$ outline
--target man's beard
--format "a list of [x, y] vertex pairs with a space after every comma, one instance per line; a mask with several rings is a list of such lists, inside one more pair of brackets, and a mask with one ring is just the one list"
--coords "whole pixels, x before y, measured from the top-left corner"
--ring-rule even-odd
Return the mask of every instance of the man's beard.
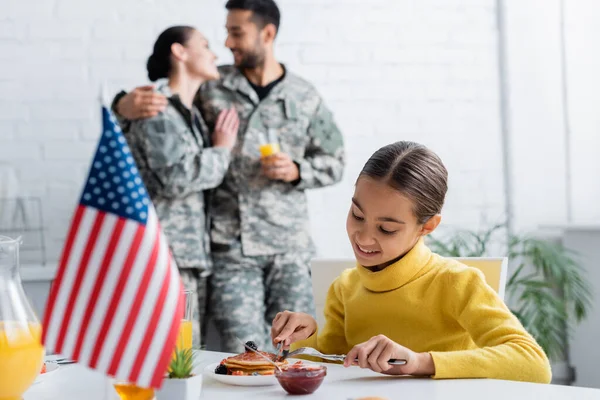
[[241, 59], [237, 66], [238, 68], [245, 69], [252, 69], [260, 67], [264, 64], [265, 58], [265, 52], [261, 49], [257, 49], [253, 51], [243, 54]]

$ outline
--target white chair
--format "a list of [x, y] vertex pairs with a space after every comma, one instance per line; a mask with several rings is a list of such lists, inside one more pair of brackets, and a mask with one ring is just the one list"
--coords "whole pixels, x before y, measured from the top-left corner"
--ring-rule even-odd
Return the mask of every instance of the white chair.
[[[311, 271], [313, 291], [316, 311], [317, 321], [320, 327], [324, 324], [324, 318], [323, 313], [328, 290], [332, 282], [346, 269], [355, 267], [357, 261], [346, 259], [314, 259], [311, 264]], [[505, 289], [507, 280], [508, 258], [504, 257], [469, 257], [465, 258], [453, 258], [466, 265], [479, 269], [483, 272], [487, 283], [499, 294], [500, 298], [504, 299]]]

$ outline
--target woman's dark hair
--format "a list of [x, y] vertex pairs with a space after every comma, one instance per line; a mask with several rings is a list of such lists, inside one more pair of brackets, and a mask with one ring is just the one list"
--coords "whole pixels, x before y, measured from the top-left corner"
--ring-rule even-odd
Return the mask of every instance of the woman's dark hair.
[[152, 55], [148, 58], [147, 65], [148, 78], [152, 81], [168, 77], [172, 69], [171, 60], [171, 47], [174, 43], [178, 43], [184, 45], [190, 37], [195, 29], [190, 26], [174, 26], [167, 29], [161, 33], [155, 42]]
[[447, 183], [448, 173], [441, 159], [431, 150], [420, 144], [407, 141], [400, 141], [381, 148], [375, 152], [365, 164], [358, 178], [364, 175], [376, 180], [383, 181], [409, 198], [414, 202], [415, 206], [414, 212], [420, 225], [433, 216], [441, 212], [447, 190]]

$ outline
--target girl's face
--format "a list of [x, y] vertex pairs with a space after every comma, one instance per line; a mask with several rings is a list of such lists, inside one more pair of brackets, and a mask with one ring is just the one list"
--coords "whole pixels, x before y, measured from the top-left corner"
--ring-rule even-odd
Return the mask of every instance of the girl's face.
[[414, 202], [387, 184], [362, 175], [358, 180], [347, 219], [347, 232], [357, 260], [362, 266], [383, 268], [394, 262], [409, 251], [416, 244], [420, 237], [431, 233], [437, 226], [442, 218], [438, 214], [423, 224], [419, 224], [414, 211]]

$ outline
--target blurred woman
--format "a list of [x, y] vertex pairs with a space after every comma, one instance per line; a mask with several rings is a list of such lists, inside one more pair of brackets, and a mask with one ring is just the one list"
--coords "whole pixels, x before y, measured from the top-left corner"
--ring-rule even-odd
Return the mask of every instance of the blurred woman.
[[175, 26], [167, 29], [159, 35], [147, 64], [148, 77], [152, 81], [167, 79], [154, 90], [167, 97], [167, 107], [155, 117], [133, 121], [126, 136], [135, 160], [158, 215], [162, 229], [168, 240], [185, 287], [195, 292], [193, 299], [193, 339], [194, 347], [205, 344], [200, 332], [205, 332], [207, 278], [211, 271], [209, 224], [206, 207], [210, 189], [220, 184], [229, 166], [231, 151], [236, 142], [239, 122], [235, 109], [224, 110], [220, 115], [211, 136], [199, 112], [193, 104], [194, 97], [203, 82], [218, 78], [219, 74], [215, 64], [216, 56], [209, 48], [207, 40], [198, 30], [188, 26]]

